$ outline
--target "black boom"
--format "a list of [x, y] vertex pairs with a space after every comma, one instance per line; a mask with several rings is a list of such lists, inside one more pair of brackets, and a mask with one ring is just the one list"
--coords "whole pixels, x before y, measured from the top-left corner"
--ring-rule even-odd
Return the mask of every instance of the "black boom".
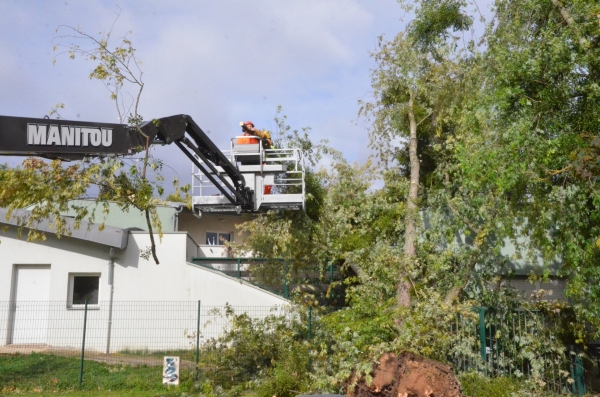
[[[245, 186], [245, 180], [235, 165], [230, 162], [189, 115], [174, 115], [143, 123], [140, 128], [142, 134], [134, 127], [122, 124], [114, 124], [74, 121], [0, 116], [0, 155], [25, 156], [37, 156], [51, 159], [76, 160], [88, 157], [99, 157], [125, 155], [132, 155], [142, 150], [148, 137], [151, 144], [168, 144], [175, 143], [184, 153], [208, 178], [232, 204], [241, 206], [243, 210], [253, 210], [253, 190]], [[220, 166], [223, 172], [215, 168]]]

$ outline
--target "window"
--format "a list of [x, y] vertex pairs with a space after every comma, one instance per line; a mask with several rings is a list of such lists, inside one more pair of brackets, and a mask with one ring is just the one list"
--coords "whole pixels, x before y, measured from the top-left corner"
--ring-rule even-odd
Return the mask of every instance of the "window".
[[233, 233], [223, 233], [211, 232], [207, 232], [206, 235], [206, 244], [209, 245], [223, 245], [223, 241], [231, 242], [232, 234]]
[[70, 306], [77, 305], [83, 305], [87, 299], [87, 304], [93, 305], [97, 305], [99, 301], [99, 287], [100, 275], [96, 274], [70, 274], [69, 281], [69, 300]]

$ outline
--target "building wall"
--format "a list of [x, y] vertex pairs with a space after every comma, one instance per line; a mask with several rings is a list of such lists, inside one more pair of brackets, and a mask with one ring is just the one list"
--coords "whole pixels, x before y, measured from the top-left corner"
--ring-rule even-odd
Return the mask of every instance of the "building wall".
[[[0, 346], [10, 342], [11, 318], [11, 305], [7, 303], [13, 298], [15, 269], [17, 265], [49, 265], [51, 270], [50, 292], [47, 303], [33, 305], [34, 309], [44, 310], [44, 304], [52, 305], [48, 321], [47, 344], [54, 346], [65, 345], [75, 347], [81, 344], [81, 332], [82, 306], [67, 307], [69, 284], [69, 274], [83, 275], [91, 273], [100, 275], [99, 304], [90, 306], [88, 317], [90, 324], [87, 338], [91, 341], [99, 341], [100, 350], [106, 349], [109, 339], [112, 351], [126, 348], [135, 349], [164, 349], [170, 346], [148, 342], [148, 334], [152, 333], [154, 341], [169, 341], [170, 335], [188, 333], [197, 322], [193, 310], [186, 320], [179, 317], [174, 304], [173, 313], [162, 316], [139, 317], [135, 328], [125, 327], [113, 327], [110, 339], [108, 328], [109, 321], [110, 281], [111, 267], [109, 257], [110, 247], [66, 237], [59, 238], [48, 233], [46, 241], [30, 243], [16, 237], [15, 228], [0, 236]], [[197, 253], [197, 244], [184, 232], [165, 233], [160, 243], [157, 238], [157, 254], [160, 264], [140, 258], [140, 253], [150, 245], [149, 235], [145, 232], [134, 232], [129, 235], [128, 246], [123, 250], [115, 250], [113, 277], [113, 300], [116, 304], [120, 302], [145, 302], [139, 309], [113, 310], [112, 324], [124, 324], [135, 320], [144, 306], [148, 310], [159, 310], [162, 305], [172, 305], [177, 302], [195, 305], [199, 300], [204, 307], [231, 305], [236, 306], [279, 306], [289, 303], [285, 299], [247, 283], [227, 276], [222, 273], [191, 264], [189, 260]]]
[[212, 232], [233, 233], [235, 243], [241, 244], [243, 240], [243, 234], [235, 228], [237, 225], [249, 219], [246, 215], [228, 215], [207, 213], [203, 213], [200, 218], [195, 217], [191, 212], [183, 212], [179, 214], [178, 231], [186, 231], [199, 245], [206, 245], [206, 232]]
[[532, 283], [529, 281], [527, 276], [514, 276], [504, 281], [523, 295], [525, 299], [530, 300], [534, 295], [543, 300], [556, 300], [567, 301], [567, 299], [564, 295], [564, 291], [566, 287], [566, 280], [555, 278], [551, 279], [546, 282], [537, 281]]
[[197, 242], [199, 246], [198, 251], [198, 257], [227, 257], [228, 253], [223, 248], [225, 247], [218, 245], [211, 245], [207, 244], [206, 237], [207, 232], [226, 233], [231, 233], [233, 236], [233, 241], [237, 244], [242, 244], [245, 238], [244, 234], [237, 229], [236, 226], [251, 219], [249, 215], [230, 215], [203, 213], [200, 219], [189, 212], [183, 212], [179, 214], [178, 230], [187, 232], [193, 240]]
[[152, 260], [148, 261], [139, 258], [139, 252], [150, 245], [149, 234], [142, 232], [131, 232], [127, 250], [118, 254], [115, 264], [115, 277], [114, 281], [115, 289], [114, 299], [123, 301], [132, 300], [200, 300], [208, 306], [218, 306], [227, 303], [234, 305], [247, 305], [266, 306], [288, 302], [284, 299], [248, 284], [241, 283], [238, 279], [228, 277], [219, 272], [208, 269], [188, 263], [191, 258], [185, 258], [186, 244], [193, 244], [184, 232], [164, 234], [162, 243], [157, 248], [157, 255], [160, 261], [160, 265], [156, 265]]
[[25, 235], [20, 239], [16, 237], [16, 230], [13, 226], [5, 233], [0, 234], [0, 301], [10, 301], [14, 286], [13, 276], [17, 265], [51, 265], [51, 288], [49, 300], [67, 300], [68, 273], [87, 272], [102, 273], [106, 271], [109, 258], [109, 247], [67, 237], [57, 238], [54, 234], [47, 233], [46, 240], [33, 243], [25, 242]]

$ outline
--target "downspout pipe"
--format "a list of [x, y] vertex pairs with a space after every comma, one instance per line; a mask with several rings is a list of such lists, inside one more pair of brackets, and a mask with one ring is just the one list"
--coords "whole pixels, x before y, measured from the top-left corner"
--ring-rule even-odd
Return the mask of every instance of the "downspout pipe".
[[109, 295], [108, 318], [107, 331], [107, 335], [106, 348], [105, 353], [108, 354], [110, 353], [110, 348], [112, 325], [113, 302], [114, 290], [114, 261], [116, 257], [114, 247], [110, 247], [109, 254], [108, 273]]
[[178, 215], [183, 211], [184, 207], [182, 204], [181, 206], [177, 207], [179, 209], [173, 214], [174, 222], [174, 227], [173, 231], [178, 231]]

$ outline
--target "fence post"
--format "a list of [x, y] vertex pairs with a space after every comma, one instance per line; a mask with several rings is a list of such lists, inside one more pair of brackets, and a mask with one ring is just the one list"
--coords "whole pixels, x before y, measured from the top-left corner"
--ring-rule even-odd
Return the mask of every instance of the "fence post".
[[198, 308], [197, 316], [197, 320], [196, 341], [196, 381], [200, 380], [199, 379], [199, 337], [201, 309], [201, 302], [199, 299], [198, 301], [197, 310]]
[[312, 318], [312, 306], [308, 306], [308, 324], [307, 340], [309, 344], [308, 351], [308, 371], [310, 371], [311, 362], [310, 353], [310, 342], [311, 338]]
[[81, 359], [79, 375], [79, 386], [83, 385], [82, 384], [82, 382], [84, 363], [85, 342], [86, 334], [87, 314], [88, 308], [88, 304], [87, 299], [85, 299], [84, 318], [83, 331], [82, 346], [81, 355]]
[[289, 268], [288, 266], [288, 262], [286, 259], [284, 262], [284, 272], [285, 270], [284, 279], [284, 296], [285, 298], [289, 298], [289, 294], [288, 275]]
[[241, 278], [241, 258], [237, 258], [237, 278]]
[[307, 339], [309, 343], [311, 339], [312, 315], [312, 306], [309, 306], [308, 309], [308, 332]]
[[480, 352], [481, 356], [484, 366], [485, 371], [485, 366], [487, 362], [486, 339], [485, 332], [486, 328], [485, 323], [485, 308], [481, 307], [483, 308], [479, 308], [479, 326], [480, 348]]
[[570, 351], [571, 360], [570, 358], [571, 366], [571, 377], [574, 381], [572, 385], [572, 390], [573, 394], [577, 395], [582, 396], [586, 394], [586, 389], [584, 375], [583, 363], [580, 357], [576, 353], [575, 346], [571, 346]]

